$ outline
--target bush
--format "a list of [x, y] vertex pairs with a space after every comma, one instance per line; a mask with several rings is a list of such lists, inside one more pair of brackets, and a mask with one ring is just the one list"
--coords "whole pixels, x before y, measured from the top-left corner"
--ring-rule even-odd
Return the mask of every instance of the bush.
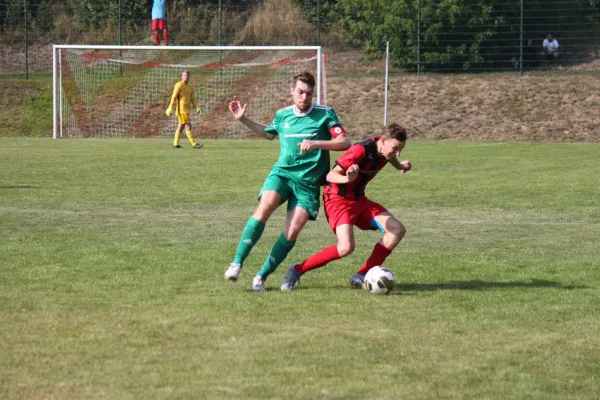
[[236, 44], [243, 45], [250, 45], [260, 43], [272, 45], [306, 45], [311, 44], [315, 41], [314, 32], [314, 27], [303, 19], [302, 11], [289, 0], [265, 0], [263, 4], [255, 8], [250, 18], [236, 40]]

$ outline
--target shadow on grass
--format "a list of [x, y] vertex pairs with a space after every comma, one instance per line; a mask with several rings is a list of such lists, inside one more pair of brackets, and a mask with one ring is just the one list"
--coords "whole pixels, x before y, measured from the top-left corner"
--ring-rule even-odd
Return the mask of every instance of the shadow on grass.
[[36, 186], [20, 185], [15, 185], [13, 186], [0, 186], [0, 189], [37, 189], [40, 188]]
[[[425, 284], [417, 283], [411, 284], [395, 283], [393, 291], [388, 294], [393, 295], [401, 295], [411, 291], [428, 291], [451, 290], [483, 290], [497, 288], [550, 288], [567, 290], [580, 289], [585, 289], [589, 286], [564, 285], [558, 282], [547, 281], [543, 280], [534, 280], [527, 282], [492, 282], [474, 280], [470, 281], [454, 281], [438, 283]], [[306, 290], [325, 289], [321, 287], [300, 284], [294, 287], [292, 292], [296, 292]], [[344, 285], [336, 285], [327, 289], [362, 292], [362, 290], [352, 289], [349, 284]], [[280, 287], [277, 285], [272, 287], [265, 287], [265, 292], [280, 292]], [[250, 293], [255, 292], [250, 288], [245, 288], [246, 293]]]
[[473, 280], [471, 281], [455, 281], [427, 284], [404, 284], [396, 282], [394, 289], [400, 291], [426, 291], [449, 290], [482, 290], [494, 288], [550, 288], [570, 290], [575, 289], [585, 289], [587, 286], [564, 285], [558, 282], [547, 281], [543, 280], [534, 280], [527, 282], [492, 282]]

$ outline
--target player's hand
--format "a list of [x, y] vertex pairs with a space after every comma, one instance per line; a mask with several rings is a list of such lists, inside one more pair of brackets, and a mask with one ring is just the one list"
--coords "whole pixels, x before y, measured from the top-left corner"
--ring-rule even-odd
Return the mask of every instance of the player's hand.
[[244, 115], [247, 107], [247, 104], [242, 105], [237, 96], [233, 96], [233, 101], [229, 103], [229, 109], [230, 111], [233, 115], [236, 120], [240, 120]]
[[401, 167], [401, 170], [403, 174], [411, 170], [412, 169], [412, 165], [410, 161], [408, 160], [404, 160], [399, 163]]
[[306, 140], [306, 139], [297, 145], [300, 147], [300, 153], [308, 152], [319, 148], [316, 142], [311, 140]]
[[196, 110], [197, 113], [202, 115], [202, 110], [200, 106], [198, 106], [197, 105]]
[[171, 116], [173, 112], [172, 108], [173, 107], [169, 106], [166, 111], [167, 112], [165, 112], [167, 116]]
[[348, 179], [348, 182], [353, 182], [358, 177], [360, 170], [359, 166], [356, 164], [352, 164], [346, 171], [346, 175]]

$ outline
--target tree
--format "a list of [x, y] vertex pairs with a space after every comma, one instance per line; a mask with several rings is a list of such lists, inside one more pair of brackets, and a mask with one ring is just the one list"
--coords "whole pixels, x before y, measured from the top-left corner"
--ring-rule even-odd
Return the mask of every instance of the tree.
[[520, 0], [489, 0], [485, 2], [471, 0], [340, 0], [341, 20], [344, 27], [352, 33], [351, 41], [353, 45], [363, 47], [373, 57], [381, 57], [385, 49], [385, 42], [390, 41], [390, 58], [392, 65], [411, 69], [420, 68], [446, 71], [485, 70], [488, 65], [498, 65], [499, 61], [507, 64], [511, 57], [518, 57], [522, 30], [549, 25], [559, 25], [554, 30], [573, 32], [589, 29], [599, 23], [599, 0], [571, 0], [552, 3], [542, 2], [535, 4], [525, 2], [523, 26], [521, 20]]

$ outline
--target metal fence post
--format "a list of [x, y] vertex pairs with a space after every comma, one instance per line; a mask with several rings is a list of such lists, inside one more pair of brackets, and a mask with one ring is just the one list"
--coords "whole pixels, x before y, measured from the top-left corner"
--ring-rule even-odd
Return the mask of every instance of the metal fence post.
[[317, 0], [317, 12], [316, 19], [317, 17], [316, 26], [317, 30], [316, 45], [321, 45], [320, 40], [320, 0]]
[[30, 78], [29, 77], [28, 64], [28, 28], [27, 7], [27, 0], [24, 0], [24, 30], [25, 52], [25, 71], [26, 79]]
[[519, 56], [519, 66], [520, 74], [522, 77], [523, 73], [523, 23], [524, 17], [523, 0], [521, 0], [520, 3], [520, 28], [519, 26], [520, 34]]
[[218, 29], [218, 45], [221, 46], [222, 46], [222, 21], [223, 23], [222, 16], [222, 0], [219, 0], [218, 7], [218, 16], [219, 20]]
[[420, 0], [417, 3], [417, 13], [418, 11], [417, 20], [417, 76], [420, 76], [420, 27], [421, 17]]
[[[121, 0], [118, 0], [118, 35], [119, 45], [122, 45], [122, 23], [121, 4]], [[119, 67], [121, 78], [123, 75], [123, 65], [122, 61], [119, 65]], [[122, 50], [119, 50], [119, 59], [121, 62], [122, 58]]]

